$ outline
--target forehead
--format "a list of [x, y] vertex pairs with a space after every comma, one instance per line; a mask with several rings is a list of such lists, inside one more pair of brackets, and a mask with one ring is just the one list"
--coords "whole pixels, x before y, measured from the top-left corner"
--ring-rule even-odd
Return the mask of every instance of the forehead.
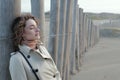
[[32, 25], [37, 26], [37, 25], [36, 21], [32, 19], [28, 19], [26, 22], [26, 26], [28, 26]]

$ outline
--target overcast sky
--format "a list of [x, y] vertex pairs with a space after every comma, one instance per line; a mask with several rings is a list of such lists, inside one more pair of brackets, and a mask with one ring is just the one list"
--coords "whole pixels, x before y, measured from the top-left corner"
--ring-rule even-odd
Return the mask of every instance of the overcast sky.
[[[31, 8], [30, 4], [30, 0], [21, 0], [21, 8], [22, 10], [20, 11], [26, 12], [30, 12], [31, 11], [30, 7]], [[50, 1], [52, 0], [43, 0], [45, 1], [44, 4], [45, 8], [44, 6], [45, 9], [43, 10], [48, 11], [50, 10]]]
[[[116, 13], [120, 13], [120, 0], [78, 0], [79, 7], [84, 9], [82, 10], [85, 12], [91, 12], [98, 13], [105, 12]], [[27, 11], [25, 12], [30, 11], [31, 11], [30, 8], [30, 0], [22, 0], [22, 11]], [[45, 11], [51, 10], [50, 9], [50, 0], [44, 0], [45, 2]]]
[[79, 6], [84, 9], [85, 12], [98, 12], [96, 13], [105, 12], [118, 13], [120, 13], [120, 0], [78, 0]]

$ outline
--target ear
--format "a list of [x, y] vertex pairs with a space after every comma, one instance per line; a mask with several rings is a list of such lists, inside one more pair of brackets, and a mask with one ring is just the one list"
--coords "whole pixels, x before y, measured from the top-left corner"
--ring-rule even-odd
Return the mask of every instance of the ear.
[[22, 36], [23, 41], [25, 38], [25, 36], [24, 32], [21, 34]]
[[25, 35], [24, 30], [22, 34], [21, 34], [24, 39]]
[[23, 28], [22, 32], [21, 36], [22, 34], [22, 37], [25, 37], [25, 30]]

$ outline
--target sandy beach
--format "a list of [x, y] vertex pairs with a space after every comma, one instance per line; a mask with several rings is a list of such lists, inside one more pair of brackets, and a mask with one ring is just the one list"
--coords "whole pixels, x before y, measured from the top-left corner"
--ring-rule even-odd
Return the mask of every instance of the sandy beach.
[[101, 38], [99, 42], [94, 47], [89, 49], [88, 52], [85, 53], [84, 58], [81, 69], [81, 71], [75, 75], [71, 76], [71, 80], [120, 80], [120, 38]]

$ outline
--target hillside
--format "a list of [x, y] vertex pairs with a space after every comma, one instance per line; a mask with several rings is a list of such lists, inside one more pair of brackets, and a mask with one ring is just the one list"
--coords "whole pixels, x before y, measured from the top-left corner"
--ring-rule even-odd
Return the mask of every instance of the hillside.
[[110, 13], [84, 13], [88, 15], [87, 16], [91, 19], [98, 20], [109, 19], [113, 20], [118, 19], [120, 19], [120, 14]]
[[[109, 19], [113, 20], [118, 19], [120, 19], [120, 14], [110, 13], [84, 13], [87, 14], [88, 18], [96, 20], [100, 20]], [[47, 19], [48, 17], [49, 19], [50, 13], [50, 12], [46, 12], [45, 14]]]

